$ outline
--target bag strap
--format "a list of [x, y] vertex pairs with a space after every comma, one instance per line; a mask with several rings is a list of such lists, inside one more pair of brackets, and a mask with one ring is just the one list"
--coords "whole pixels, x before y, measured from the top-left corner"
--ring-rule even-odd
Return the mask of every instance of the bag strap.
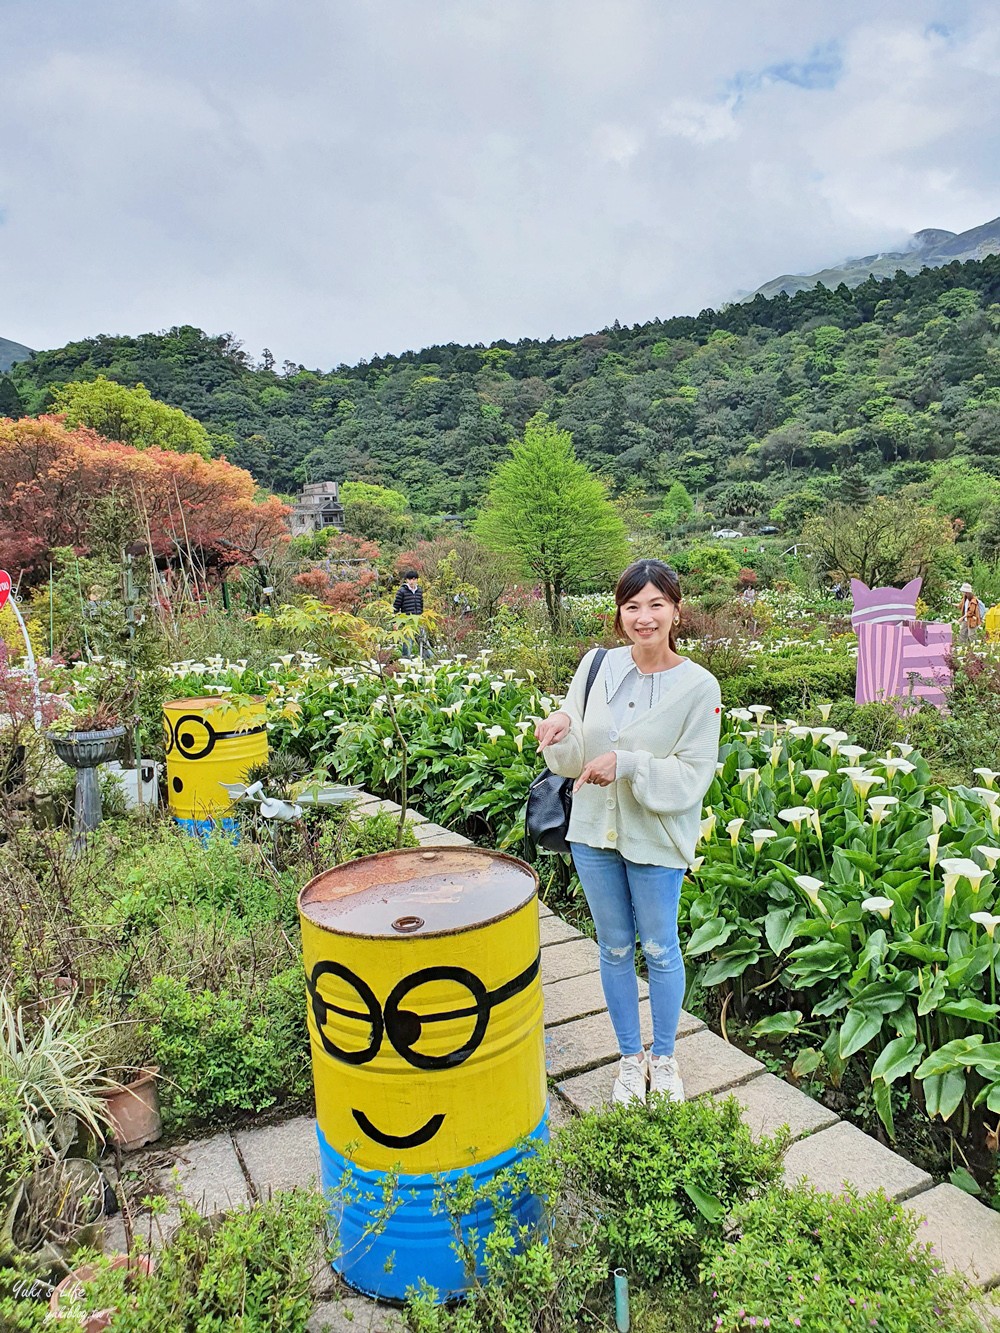
[[582, 716], [585, 716], [586, 707], [590, 692], [607, 652], [606, 648], [599, 648], [589, 669], [586, 683]]

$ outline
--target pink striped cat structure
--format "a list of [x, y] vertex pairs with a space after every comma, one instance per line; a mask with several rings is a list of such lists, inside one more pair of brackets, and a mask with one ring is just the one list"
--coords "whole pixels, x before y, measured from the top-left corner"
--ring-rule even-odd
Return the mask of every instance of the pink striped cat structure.
[[900, 589], [890, 588], [869, 589], [861, 580], [851, 579], [854, 608], [852, 620], [858, 635], [858, 663], [856, 683], [856, 704], [890, 700], [901, 708], [929, 703], [942, 710], [946, 709], [945, 691], [951, 683], [952, 673], [949, 661], [952, 645], [951, 624], [917, 621], [916, 601], [923, 580], [916, 578]]

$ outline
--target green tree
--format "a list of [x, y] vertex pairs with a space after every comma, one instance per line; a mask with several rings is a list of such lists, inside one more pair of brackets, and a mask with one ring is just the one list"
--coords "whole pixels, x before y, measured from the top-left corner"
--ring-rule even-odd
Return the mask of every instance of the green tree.
[[930, 506], [919, 506], [901, 497], [879, 496], [862, 508], [836, 503], [810, 518], [803, 529], [802, 540], [814, 549], [822, 568], [843, 578], [857, 577], [870, 586], [895, 586], [917, 575], [926, 576], [954, 540], [954, 530], [950, 522]]
[[583, 590], [587, 585], [609, 578], [627, 562], [629, 554], [625, 526], [608, 497], [606, 485], [576, 458], [570, 433], [557, 427], [540, 413], [527, 423], [523, 441], [511, 444], [512, 457], [497, 468], [491, 477], [484, 507], [474, 526], [478, 536], [492, 549], [510, 554], [525, 572], [541, 581], [551, 624], [558, 628], [562, 594]]
[[988, 509], [1000, 502], [1000, 480], [972, 465], [965, 459], [956, 457], [934, 464], [931, 471], [929, 488], [920, 486], [920, 490], [929, 489], [930, 501], [938, 512], [949, 518], [960, 519], [967, 531], [975, 530]]
[[0, 417], [16, 419], [22, 416], [24, 411], [23, 404], [17, 389], [12, 380], [8, 376], [0, 375]]
[[208, 459], [213, 454], [206, 426], [179, 409], [157, 402], [141, 382], [131, 389], [99, 375], [94, 380], [69, 382], [53, 392], [53, 411], [64, 414], [68, 427], [87, 426], [105, 438], [140, 448], [156, 447], [177, 452], [196, 453]]
[[349, 534], [396, 549], [407, 540], [412, 530], [412, 521], [406, 496], [397, 490], [372, 483], [348, 481], [340, 485], [339, 497], [344, 510], [345, 529]]
[[694, 512], [694, 502], [689, 492], [682, 482], [678, 480], [673, 482], [652, 518], [653, 527], [668, 537], [675, 528], [689, 520]]

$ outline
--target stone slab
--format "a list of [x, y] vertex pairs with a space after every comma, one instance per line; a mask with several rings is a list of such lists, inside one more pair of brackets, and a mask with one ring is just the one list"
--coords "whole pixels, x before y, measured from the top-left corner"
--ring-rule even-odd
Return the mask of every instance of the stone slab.
[[[676, 1048], [678, 1063], [688, 1098], [717, 1093], [747, 1081], [763, 1070], [761, 1063], [702, 1028], [678, 1040]], [[581, 1113], [605, 1105], [610, 1099], [615, 1070], [613, 1062], [558, 1083], [558, 1091]]]
[[543, 947], [573, 939], [582, 938], [581, 933], [557, 916], [551, 914], [548, 916], [540, 918], [540, 942]]
[[935, 1252], [949, 1269], [959, 1272], [975, 1284], [985, 1288], [1000, 1284], [1000, 1214], [951, 1184], [942, 1184], [903, 1201], [903, 1207], [924, 1219], [916, 1234], [919, 1242], [932, 1244]]
[[[561, 1079], [616, 1061], [619, 1055], [618, 1044], [608, 1015], [605, 1011], [549, 1028], [545, 1034], [547, 1072], [550, 1078]], [[640, 1028], [643, 1041], [648, 1043], [652, 1037], [652, 1021], [648, 997], [639, 1002]], [[684, 1037], [702, 1029], [705, 1025], [698, 1019], [682, 1010], [678, 1028], [678, 1037]]]
[[599, 950], [596, 942], [581, 936], [575, 940], [564, 941], [547, 948], [542, 952], [541, 972], [543, 984], [547, 984], [568, 978], [596, 972], [599, 966]]
[[839, 1123], [839, 1116], [790, 1084], [769, 1073], [763, 1073], [717, 1096], [720, 1101], [733, 1095], [741, 1105], [745, 1122], [756, 1139], [773, 1135], [784, 1126], [788, 1128], [794, 1141]]
[[236, 1138], [247, 1169], [261, 1199], [265, 1199], [274, 1191], [306, 1186], [318, 1186], [320, 1178], [318, 1144], [314, 1117], [300, 1116], [277, 1124], [237, 1132]]
[[472, 845], [470, 840], [459, 834], [445, 830], [430, 835], [420, 836], [420, 830], [426, 826], [421, 826], [415, 831], [421, 846], [434, 847], [467, 847]]
[[[229, 1132], [177, 1146], [173, 1151], [177, 1177], [183, 1196], [203, 1212], [210, 1213], [246, 1205], [250, 1198], [246, 1178], [240, 1165]], [[174, 1169], [161, 1172], [160, 1189], [169, 1196], [174, 1190]]]
[[[572, 977], [543, 986], [545, 1021], [546, 1028], [605, 1010], [606, 1004], [599, 974], [595, 971], [584, 975]], [[645, 997], [648, 992], [647, 984], [641, 979], [638, 984], [640, 999]]]
[[550, 917], [554, 915], [551, 909], [539, 898], [537, 899], [540, 918]]
[[415, 810], [411, 808], [407, 808], [406, 813], [406, 818], [408, 822], [414, 825], [420, 825], [428, 822], [425, 817]]
[[347, 1294], [323, 1301], [314, 1307], [306, 1325], [307, 1333], [405, 1333], [407, 1326], [402, 1311], [382, 1305], [355, 1294]]
[[425, 820], [422, 824], [414, 826], [412, 830], [418, 842], [449, 832], [441, 826]]
[[792, 1144], [785, 1157], [785, 1179], [790, 1185], [807, 1179], [819, 1191], [840, 1192], [846, 1182], [864, 1192], [873, 1192], [881, 1187], [889, 1198], [901, 1200], [928, 1189], [932, 1182], [930, 1175], [890, 1150], [854, 1126], [843, 1122]]

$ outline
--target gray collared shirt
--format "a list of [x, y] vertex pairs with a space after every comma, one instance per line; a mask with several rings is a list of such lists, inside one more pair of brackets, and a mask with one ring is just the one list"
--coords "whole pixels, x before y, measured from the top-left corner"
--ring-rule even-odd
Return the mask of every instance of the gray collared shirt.
[[[684, 659], [675, 667], [652, 673], [642, 673], [635, 664], [629, 651], [613, 658], [609, 657], [605, 674], [606, 695], [613, 725], [608, 738], [612, 749], [623, 729], [665, 699], [687, 673], [691, 659]], [[616, 749], [618, 778], [630, 779], [636, 767], [632, 751]]]

